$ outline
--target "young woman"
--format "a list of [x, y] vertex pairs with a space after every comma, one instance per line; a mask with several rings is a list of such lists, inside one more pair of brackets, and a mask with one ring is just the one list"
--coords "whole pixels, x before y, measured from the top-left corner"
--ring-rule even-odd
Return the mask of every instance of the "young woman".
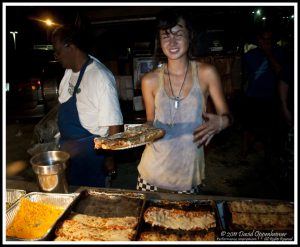
[[[161, 49], [167, 58], [167, 63], [154, 71], [145, 75], [142, 80], [142, 92], [146, 110], [147, 122], [155, 127], [164, 128], [167, 134], [161, 139], [146, 146], [140, 161], [138, 168], [139, 175], [137, 185], [137, 190], [150, 191], [169, 191], [181, 193], [197, 193], [199, 188], [205, 177], [205, 166], [203, 144], [207, 145], [214, 135], [230, 125], [231, 120], [228, 107], [225, 98], [219, 76], [213, 66], [191, 60], [190, 51], [193, 33], [183, 12], [176, 10], [172, 11], [168, 10], [158, 17], [158, 29]], [[209, 95], [214, 103], [217, 114], [206, 113], [206, 102]]]

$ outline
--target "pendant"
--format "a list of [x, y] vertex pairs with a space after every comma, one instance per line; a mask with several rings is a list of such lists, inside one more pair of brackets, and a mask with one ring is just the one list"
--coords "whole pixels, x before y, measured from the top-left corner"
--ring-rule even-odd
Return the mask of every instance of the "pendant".
[[179, 105], [179, 101], [176, 97], [174, 104], [175, 109], [178, 109]]

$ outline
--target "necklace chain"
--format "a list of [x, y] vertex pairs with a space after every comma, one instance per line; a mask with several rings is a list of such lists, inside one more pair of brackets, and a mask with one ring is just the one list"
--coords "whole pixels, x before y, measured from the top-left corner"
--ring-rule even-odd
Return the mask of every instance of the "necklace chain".
[[181, 92], [183, 88], [183, 86], [185, 82], [189, 66], [189, 63], [188, 63], [186, 71], [183, 82], [182, 83], [178, 96], [175, 96], [173, 90], [171, 81], [168, 69], [168, 66], [167, 68], [167, 72], [169, 80], [170, 87], [172, 94], [174, 101], [175, 99], [175, 106], [174, 104], [175, 109], [173, 117], [172, 115], [172, 111], [171, 102], [171, 98], [169, 98], [170, 106], [170, 115], [171, 121], [168, 125], [172, 128], [173, 128], [175, 124], [174, 125], [175, 116], [179, 106], [179, 101], [181, 100], [180, 98]]
[[183, 86], [185, 82], [189, 66], [189, 63], [188, 63], [185, 74], [180, 90], [178, 96], [175, 96], [172, 86], [172, 84], [169, 73], [168, 66], [167, 64], [167, 72], [169, 81], [170, 87], [172, 94], [173, 98], [176, 98], [174, 99], [179, 100], [180, 98], [181, 92], [183, 88]]

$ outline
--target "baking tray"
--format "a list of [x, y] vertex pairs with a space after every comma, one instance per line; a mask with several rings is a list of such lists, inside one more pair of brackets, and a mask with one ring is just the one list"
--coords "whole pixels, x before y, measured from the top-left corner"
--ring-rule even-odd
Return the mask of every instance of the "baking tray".
[[91, 189], [82, 191], [79, 199], [75, 206], [72, 209], [73, 212], [99, 217], [120, 217], [129, 216], [140, 217], [141, 212], [145, 199], [145, 195], [142, 193], [126, 191], [118, 190], [120, 191], [112, 190]]
[[[270, 237], [265, 237], [261, 238], [256, 236], [253, 237], [253, 241], [272, 241], [277, 240], [282, 241], [287, 240], [289, 241], [294, 238], [294, 227], [278, 228], [263, 227], [259, 227], [255, 229], [248, 227], [250, 226], [245, 226], [232, 223], [232, 213], [229, 204], [234, 200], [229, 200], [231, 201], [225, 201], [221, 204], [223, 205], [222, 213], [224, 217], [225, 221], [225, 231], [229, 233], [229, 235], [231, 235], [230, 233], [240, 232], [251, 233], [255, 231], [268, 235], [268, 233], [272, 232], [274, 236], [277, 234], [284, 236], [282, 239], [274, 237], [273, 237], [269, 238]], [[255, 203], [262, 202], [271, 205], [275, 205], [279, 203], [283, 203], [289, 205], [293, 208], [294, 208], [294, 204], [295, 203], [291, 202], [272, 200], [254, 200], [250, 199], [252, 200], [242, 200], [249, 203]], [[249, 213], [251, 212], [241, 211], [239, 212], [237, 211], [234, 212], [243, 213]], [[245, 236], [236, 236], [242, 240], [246, 235], [245, 233]], [[278, 214], [282, 214], [284, 215], [286, 213], [276, 213]], [[265, 214], [263, 213], [256, 213], [259, 214]], [[270, 212], [265, 212], [268, 213]]]
[[[220, 225], [219, 221], [218, 212], [214, 201], [210, 200], [195, 200], [191, 199], [183, 200], [176, 200], [156, 199], [152, 199], [148, 198], [145, 203], [141, 219], [138, 230], [137, 240], [140, 240], [141, 234], [144, 232], [158, 232], [162, 234], [173, 234], [180, 237], [188, 235], [191, 236], [191, 239], [184, 239], [184, 241], [195, 241], [195, 236], [202, 236], [209, 233], [213, 233], [215, 238], [220, 230]], [[205, 230], [185, 230], [165, 229], [162, 227], [156, 226], [152, 226], [148, 223], [146, 223], [143, 217], [145, 211], [152, 206], [168, 209], [178, 209], [188, 211], [206, 211], [213, 212], [215, 216], [216, 222], [216, 226]]]
[[10, 189], [6, 189], [6, 210], [7, 210], [22, 197], [26, 194], [26, 191], [24, 190]]
[[137, 193], [133, 191], [114, 190], [88, 189], [82, 191], [80, 197], [77, 202], [74, 206], [71, 211], [72, 214], [75, 213], [104, 218], [125, 217], [136, 217], [138, 223], [134, 230], [135, 230], [132, 240], [135, 240], [137, 236], [137, 230], [140, 220], [143, 206], [145, 202], [145, 195], [142, 193]]
[[[33, 202], [37, 202], [49, 204], [63, 208], [65, 209], [55, 222], [49, 229], [45, 234], [45, 235], [40, 238], [36, 239], [26, 239], [14, 237], [6, 236], [7, 240], [26, 241], [30, 241], [34, 240], [36, 241], [45, 240], [49, 240], [53, 239], [53, 234], [55, 227], [59, 220], [61, 220], [69, 211], [79, 197], [80, 193], [63, 194], [57, 193], [31, 192], [22, 197], [28, 199]], [[11, 224], [19, 209], [20, 205], [20, 199], [19, 201], [12, 205], [11, 208], [6, 211], [6, 228]]]

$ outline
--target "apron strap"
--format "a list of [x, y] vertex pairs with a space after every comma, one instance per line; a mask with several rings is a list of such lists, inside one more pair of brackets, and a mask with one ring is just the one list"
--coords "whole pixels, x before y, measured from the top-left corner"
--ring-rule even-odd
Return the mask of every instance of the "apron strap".
[[87, 67], [92, 61], [92, 60], [89, 56], [87, 60], [85, 63], [82, 67], [80, 71], [80, 73], [76, 84], [74, 88], [73, 95], [71, 96], [75, 96], [76, 93], [80, 85], [80, 83], [82, 79], [84, 73]]

